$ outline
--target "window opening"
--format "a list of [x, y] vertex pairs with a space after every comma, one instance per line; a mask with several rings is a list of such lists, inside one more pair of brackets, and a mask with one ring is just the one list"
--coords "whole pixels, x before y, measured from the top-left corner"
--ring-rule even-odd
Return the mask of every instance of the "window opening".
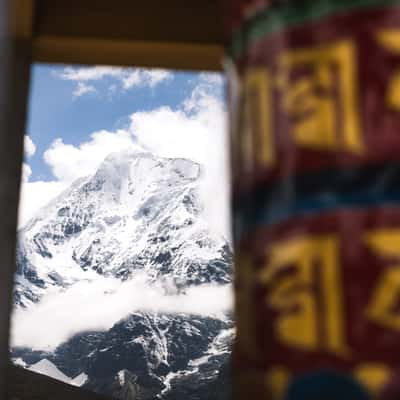
[[228, 399], [230, 394], [229, 359], [234, 332], [231, 285], [232, 277], [232, 252], [229, 229], [227, 140], [222, 75], [130, 68], [45, 65], [35, 64], [33, 69], [27, 134], [25, 138], [25, 158], [23, 166], [11, 340], [11, 357], [14, 364], [61, 381], [119, 399]]

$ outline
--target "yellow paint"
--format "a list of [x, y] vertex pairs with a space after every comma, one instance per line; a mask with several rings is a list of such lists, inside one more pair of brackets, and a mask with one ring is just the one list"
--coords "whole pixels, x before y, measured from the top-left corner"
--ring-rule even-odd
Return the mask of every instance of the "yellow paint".
[[[387, 29], [389, 30], [384, 30], [378, 33], [376, 36], [378, 43], [389, 51], [395, 53], [400, 54], [400, 30], [396, 29]], [[389, 106], [390, 107], [396, 110], [400, 110], [400, 71], [398, 71], [389, 79], [388, 89], [386, 95], [386, 101]]]
[[[345, 337], [341, 285], [339, 273], [338, 246], [337, 238], [331, 235], [327, 236], [299, 238], [282, 243], [273, 244], [268, 253], [268, 261], [260, 273], [259, 278], [266, 288], [266, 304], [279, 312], [274, 327], [277, 340], [288, 346], [306, 349], [312, 351], [327, 351], [343, 357], [347, 357], [349, 352], [345, 343]], [[319, 292], [315, 290], [316, 285], [320, 287]]]
[[366, 364], [361, 364], [355, 368], [354, 373], [354, 377], [363, 385], [367, 388], [369, 392], [376, 396], [377, 396], [384, 387], [390, 380], [392, 375], [391, 369], [387, 366], [383, 364], [371, 363], [364, 363]]
[[246, 74], [244, 81], [244, 86], [245, 128], [242, 133], [245, 139], [250, 136], [253, 140], [255, 158], [260, 164], [264, 164], [269, 166], [273, 164], [275, 160], [274, 147], [274, 143], [272, 133], [271, 111], [272, 107], [271, 92], [271, 80], [270, 75], [266, 68], [251, 68]]
[[380, 229], [370, 232], [366, 233], [364, 236], [364, 240], [370, 248], [380, 255], [390, 257], [396, 257], [400, 259], [400, 229]]
[[[278, 75], [276, 79], [277, 86], [282, 94], [282, 106], [292, 120], [291, 124], [296, 144], [311, 149], [336, 151], [341, 150], [357, 153], [362, 153], [364, 149], [361, 132], [359, 116], [359, 105], [357, 81], [357, 74], [355, 62], [355, 49], [352, 41], [343, 41], [332, 45], [310, 49], [290, 50], [282, 53], [278, 60]], [[307, 71], [295, 79], [290, 76], [294, 71]], [[337, 126], [336, 121], [340, 121], [340, 126]], [[335, 96], [335, 89], [339, 92]]]
[[398, 264], [389, 265], [384, 270], [373, 292], [370, 300], [365, 312], [367, 317], [377, 323], [394, 330], [400, 331], [400, 313], [396, 311], [396, 306], [400, 299], [400, 231], [386, 229], [368, 233], [365, 236], [365, 240], [369, 247], [380, 256], [390, 258], [399, 258]]
[[266, 376], [266, 384], [271, 395], [271, 400], [279, 400], [283, 399], [290, 379], [290, 370], [282, 366], [275, 366], [267, 371]]

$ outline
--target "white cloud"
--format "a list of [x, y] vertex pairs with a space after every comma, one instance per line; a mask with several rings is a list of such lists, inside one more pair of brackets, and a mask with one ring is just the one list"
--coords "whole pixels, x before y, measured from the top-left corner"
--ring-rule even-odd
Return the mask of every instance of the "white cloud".
[[23, 163], [22, 168], [22, 178], [21, 176], [22, 183], [25, 183], [29, 181], [29, 178], [32, 174], [32, 170], [30, 166], [26, 163]]
[[26, 310], [18, 308], [14, 313], [12, 323], [12, 345], [17, 346], [28, 346], [37, 349], [51, 350], [79, 332], [91, 330], [108, 330], [118, 321], [137, 311], [142, 311], [168, 313], [181, 313], [219, 317], [232, 309], [232, 290], [231, 285], [203, 285], [186, 289], [184, 294], [167, 295], [168, 290], [160, 285], [152, 285], [146, 284], [144, 276], [137, 276], [129, 281], [123, 282], [113, 279], [100, 278], [96, 283], [81, 282], [64, 291], [47, 295], [42, 301]]
[[[66, 67], [60, 72], [55, 70], [54, 75], [61, 79], [76, 82], [77, 85], [73, 92], [74, 96], [79, 96], [96, 91], [95, 83], [107, 78], [114, 81], [109, 86], [109, 93], [114, 93], [119, 86], [123, 90], [128, 90], [137, 87], [148, 87], [152, 88], [161, 83], [172, 79], [173, 75], [170, 71], [159, 69], [125, 68], [101, 66], [93, 67]], [[88, 82], [92, 83], [90, 86]]]
[[72, 67], [66, 67], [60, 72], [53, 73], [60, 78], [66, 80], [82, 82], [89, 81], [93, 81], [100, 80], [106, 77], [118, 77], [122, 74], [124, 69], [117, 67], [96, 66], [94, 67], [82, 67], [78, 68]]
[[[36, 146], [30, 137], [31, 136], [25, 135], [24, 138], [24, 154], [26, 159], [31, 157], [35, 154], [36, 150]], [[29, 179], [32, 174], [32, 170], [28, 163], [24, 162], [23, 161], [22, 168], [21, 174], [22, 172], [21, 179], [22, 183], [26, 183], [30, 180]]]
[[76, 87], [73, 92], [73, 96], [78, 97], [80, 97], [86, 94], [96, 92], [96, 90], [94, 86], [93, 85], [89, 85], [84, 82], [78, 82]]
[[154, 152], [165, 157], [184, 157], [199, 162], [203, 167], [203, 176], [200, 188], [207, 221], [214, 231], [221, 233], [226, 237], [230, 238], [229, 183], [229, 172], [228, 151], [229, 147], [226, 123], [226, 112], [222, 100], [210, 93], [207, 86], [201, 84], [193, 90], [191, 95], [182, 105], [179, 109], [172, 109], [168, 107], [163, 107], [147, 112], [137, 112], [131, 115], [131, 131], [142, 145]]
[[204, 72], [202, 73], [201, 73], [199, 78], [201, 82], [207, 84], [212, 85], [216, 85], [222, 88], [225, 83], [225, 79], [223, 75], [219, 73], [209, 72]]
[[25, 156], [28, 158], [32, 157], [35, 154], [36, 150], [36, 146], [30, 137], [31, 136], [25, 135], [24, 138], [24, 148]]
[[152, 88], [164, 81], [172, 78], [171, 72], [164, 70], [147, 70], [135, 69], [122, 76], [121, 80], [124, 89], [129, 89], [136, 86], [147, 86]]
[[171, 80], [173, 76], [171, 72], [166, 70], [159, 69], [155, 69], [153, 70], [142, 70], [142, 73], [144, 77], [144, 79], [148, 86], [152, 88], [164, 81]]
[[[34, 216], [36, 212], [53, 198], [59, 194], [68, 186], [65, 182], [57, 181], [44, 182], [42, 181], [30, 182], [29, 180], [32, 174], [32, 169], [28, 163], [24, 162], [22, 165], [21, 188], [19, 209], [18, 218], [18, 227], [21, 228], [28, 220]], [[24, 148], [25, 158], [30, 158], [36, 153], [36, 146], [29, 135], [24, 135]]]
[[61, 193], [68, 186], [65, 182], [55, 181], [46, 182], [42, 181], [30, 182], [26, 180], [22, 182], [19, 208], [18, 223], [19, 229], [23, 226], [37, 213], [39, 209], [46, 205], [49, 201]]
[[52, 173], [59, 181], [66, 182], [71, 182], [80, 177], [92, 174], [108, 154], [126, 149], [130, 147], [134, 147], [141, 149], [135, 142], [129, 132], [124, 130], [118, 130], [115, 132], [111, 132], [103, 130], [90, 135], [90, 140], [82, 143], [77, 147], [69, 144], [65, 144], [61, 138], [55, 140], [48, 149], [44, 152], [44, 159], [51, 169]]

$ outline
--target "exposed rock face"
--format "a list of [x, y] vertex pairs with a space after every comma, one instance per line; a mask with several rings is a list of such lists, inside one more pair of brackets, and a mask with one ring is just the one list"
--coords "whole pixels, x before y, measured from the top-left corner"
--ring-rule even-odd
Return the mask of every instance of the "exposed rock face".
[[[128, 151], [108, 156], [93, 176], [80, 179], [43, 209], [19, 233], [19, 243], [17, 255], [17, 272], [14, 299], [16, 307], [29, 310], [50, 292], [66, 290], [82, 280], [95, 284], [98, 279], [109, 277], [127, 282], [140, 273], [145, 276], [147, 284], [162, 287], [166, 294], [185, 294], [186, 289], [206, 284], [227, 285], [231, 283], [232, 253], [226, 240], [210, 231], [203, 219], [197, 193], [200, 165], [188, 160], [159, 158], [147, 153], [136, 153]], [[75, 377], [83, 373], [88, 375], [83, 387], [120, 399], [225, 399], [229, 398], [228, 379], [230, 345], [233, 339], [233, 323], [230, 315], [209, 316], [135, 310], [107, 331], [81, 332], [50, 351], [41, 351], [28, 348], [13, 348], [13, 357], [30, 366], [44, 359], [48, 360], [68, 377]]]

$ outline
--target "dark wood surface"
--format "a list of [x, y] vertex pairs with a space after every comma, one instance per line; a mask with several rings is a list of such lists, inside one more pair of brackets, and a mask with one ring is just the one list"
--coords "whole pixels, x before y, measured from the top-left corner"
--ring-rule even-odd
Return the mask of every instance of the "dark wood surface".
[[37, 61], [50, 63], [54, 62], [88, 64], [123, 65], [185, 69], [195, 69], [222, 70], [223, 42], [222, 23], [218, 0], [189, 1], [185, 0], [150, 0], [146, 1], [124, 0], [36, 0], [33, 29], [33, 58]]
[[76, 387], [64, 383], [48, 377], [44, 375], [32, 372], [16, 366], [10, 365], [8, 370], [7, 389], [7, 400], [107, 400], [107, 397], [101, 396], [95, 393]]
[[11, 6], [15, 5], [14, 0], [0, 0], [0, 214], [1, 218], [0, 223], [0, 399], [5, 398], [5, 381], [7, 373], [9, 353], [8, 347], [9, 329], [9, 318], [11, 303], [12, 285], [15, 267], [16, 225], [23, 150], [23, 136], [25, 132], [26, 109], [30, 69], [30, 57], [31, 45], [29, 35], [29, 26], [20, 23], [18, 35], [15, 35]]

